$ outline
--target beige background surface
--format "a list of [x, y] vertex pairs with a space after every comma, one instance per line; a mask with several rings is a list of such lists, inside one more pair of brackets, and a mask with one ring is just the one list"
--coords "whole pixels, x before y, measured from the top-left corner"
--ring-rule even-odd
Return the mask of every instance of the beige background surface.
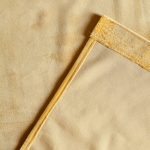
[[[0, 3], [0, 149], [5, 150], [17, 149], [25, 137], [37, 116], [52, 96], [52, 94], [57, 88], [63, 77], [64, 72], [75, 56], [82, 48], [92, 28], [96, 22], [97, 18], [94, 14], [104, 14], [109, 16], [137, 32], [150, 39], [150, 30], [149, 26], [150, 22], [150, 0], [89, 0], [25, 0], [1, 0]], [[150, 113], [149, 109], [150, 105], [150, 74], [111, 50], [105, 48], [98, 43], [94, 48], [90, 56], [71, 86], [53, 112], [31, 149], [48, 150], [48, 149], [57, 150], [120, 150], [150, 150]]]

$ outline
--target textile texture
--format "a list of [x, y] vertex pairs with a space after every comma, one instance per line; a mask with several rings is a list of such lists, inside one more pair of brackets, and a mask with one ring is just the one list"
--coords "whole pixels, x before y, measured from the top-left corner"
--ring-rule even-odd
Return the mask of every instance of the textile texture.
[[[1, 0], [0, 3], [0, 150], [9, 150], [18, 149], [24, 140], [45, 107], [62, 81], [68, 69], [79, 53], [82, 49], [98, 19], [98, 15], [106, 15], [116, 20], [142, 35], [150, 40], [150, 0], [65, 0]], [[65, 93], [47, 121], [31, 148], [31, 150], [149, 150], [150, 148], [150, 88], [150, 73], [131, 62], [115, 52], [97, 43], [93, 49], [87, 60], [67, 91]]]

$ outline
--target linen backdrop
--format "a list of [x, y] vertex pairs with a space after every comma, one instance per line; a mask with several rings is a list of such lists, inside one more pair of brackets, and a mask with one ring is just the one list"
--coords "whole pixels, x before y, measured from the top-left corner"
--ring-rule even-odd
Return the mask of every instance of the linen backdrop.
[[[149, 39], [150, 39], [150, 0], [12, 0], [1, 0], [0, 3], [0, 150], [7, 150], [18, 149], [35, 123], [42, 111], [56, 90], [66, 74], [67, 70], [82, 49], [91, 31], [98, 19], [98, 15], [106, 15], [118, 21]], [[99, 44], [96, 44], [83, 67], [50, 116], [44, 127], [31, 148], [33, 150], [150, 150], [150, 73], [111, 50], [106, 48]]]

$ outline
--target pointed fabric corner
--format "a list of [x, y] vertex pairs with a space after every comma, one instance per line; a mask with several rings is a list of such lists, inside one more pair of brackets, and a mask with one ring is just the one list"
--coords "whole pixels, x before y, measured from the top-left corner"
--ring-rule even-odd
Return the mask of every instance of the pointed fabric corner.
[[21, 148], [21, 150], [25, 150], [30, 148], [33, 143], [35, 139], [38, 135], [43, 126], [47, 120], [51, 112], [72, 81], [78, 72], [85, 61], [89, 53], [90, 53], [94, 46], [97, 42], [115, 51], [131, 60], [131, 61], [136, 63], [145, 69], [149, 71], [150, 71], [150, 43], [148, 40], [120, 24], [113, 20], [108, 18], [109, 17], [102, 16], [91, 34], [91, 35], [85, 46], [71, 68], [67, 75], [58, 89], [54, 95], [54, 96], [40, 117], [30, 133], [23, 144]]

